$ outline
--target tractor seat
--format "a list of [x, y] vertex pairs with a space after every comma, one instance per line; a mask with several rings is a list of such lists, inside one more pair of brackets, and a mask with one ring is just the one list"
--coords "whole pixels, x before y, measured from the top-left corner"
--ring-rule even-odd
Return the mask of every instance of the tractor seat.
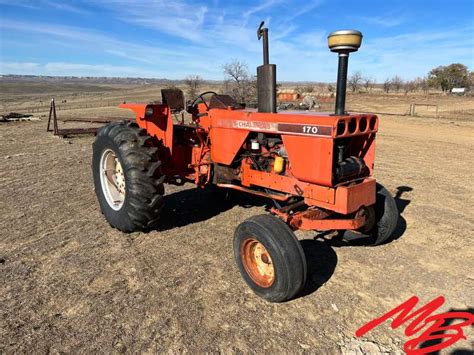
[[184, 110], [185, 106], [184, 99], [184, 95], [182, 91], [183, 90], [171, 88], [169, 89], [163, 89], [161, 90], [162, 98], [162, 104], [167, 105], [169, 106], [172, 112], [180, 112]]

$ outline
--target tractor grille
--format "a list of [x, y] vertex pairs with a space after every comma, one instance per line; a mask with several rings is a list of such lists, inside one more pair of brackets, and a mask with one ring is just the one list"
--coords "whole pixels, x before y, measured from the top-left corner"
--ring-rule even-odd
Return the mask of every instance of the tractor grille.
[[343, 118], [339, 120], [337, 124], [337, 128], [336, 137], [343, 137], [373, 133], [377, 132], [378, 126], [378, 120], [377, 116], [353, 116], [351, 117]]

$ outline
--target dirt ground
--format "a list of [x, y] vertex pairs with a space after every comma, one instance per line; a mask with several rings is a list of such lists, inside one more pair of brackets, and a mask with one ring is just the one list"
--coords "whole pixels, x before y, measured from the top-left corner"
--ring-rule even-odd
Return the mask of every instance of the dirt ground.
[[[243, 282], [234, 263], [232, 247], [233, 230], [246, 218], [264, 212], [265, 206], [223, 201], [205, 190], [195, 190], [191, 184], [180, 187], [166, 186], [167, 204], [159, 230], [148, 233], [124, 234], [111, 228], [100, 213], [93, 189], [91, 170], [91, 137], [57, 138], [45, 132], [45, 122], [0, 123], [0, 353], [25, 352], [207, 352], [310, 353], [401, 352], [406, 338], [402, 328], [392, 330], [387, 322], [357, 340], [353, 334], [358, 328], [414, 295], [424, 304], [442, 294], [447, 300], [441, 311], [474, 309], [473, 188], [473, 149], [474, 127], [472, 120], [440, 120], [382, 115], [377, 144], [376, 177], [395, 195], [402, 216], [393, 242], [377, 247], [351, 246], [324, 239], [316, 233], [299, 233], [309, 266], [308, 281], [303, 293], [296, 299], [282, 304], [270, 304], [255, 296]], [[448, 350], [473, 350], [473, 331], [465, 329], [468, 340], [459, 342]]]

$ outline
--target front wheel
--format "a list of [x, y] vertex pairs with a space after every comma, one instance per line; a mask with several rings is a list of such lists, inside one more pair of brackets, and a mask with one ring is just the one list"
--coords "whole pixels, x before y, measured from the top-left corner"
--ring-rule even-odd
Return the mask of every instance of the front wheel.
[[348, 241], [358, 240], [363, 238], [373, 245], [378, 245], [388, 241], [393, 237], [399, 218], [399, 212], [395, 200], [389, 191], [382, 185], [377, 183], [376, 192], [376, 201], [375, 205], [369, 207], [368, 211], [369, 219], [372, 220], [372, 225], [369, 229], [357, 231], [348, 230], [343, 232], [342, 236], [343, 240]]
[[241, 275], [250, 288], [259, 296], [271, 302], [281, 302], [293, 298], [304, 286], [306, 278], [307, 269], [305, 256], [300, 243], [289, 227], [278, 218], [270, 215], [259, 215], [247, 219], [237, 227], [234, 237], [234, 256]]

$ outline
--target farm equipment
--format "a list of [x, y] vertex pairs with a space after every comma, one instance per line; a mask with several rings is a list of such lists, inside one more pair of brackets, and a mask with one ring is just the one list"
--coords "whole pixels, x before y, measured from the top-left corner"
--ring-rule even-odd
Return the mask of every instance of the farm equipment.
[[[72, 128], [63, 128], [59, 127], [58, 122], [58, 117], [57, 117], [55, 100], [53, 97], [51, 100], [48, 121], [46, 131], [48, 132], [52, 132], [54, 136], [59, 136], [66, 137], [74, 135], [89, 134], [96, 134], [100, 127]], [[67, 119], [68, 122], [84, 122], [102, 124], [111, 123], [109, 122], [119, 120], [116, 118], [92, 118], [76, 117]]]
[[136, 118], [134, 122], [111, 123], [100, 130], [93, 145], [93, 170], [95, 189], [102, 212], [112, 226], [124, 232], [129, 232], [153, 229], [158, 225], [161, 211], [164, 206], [164, 183], [180, 185], [188, 181], [200, 187], [211, 186], [215, 188], [233, 190], [265, 197], [275, 201], [268, 214], [251, 217], [240, 224], [234, 233], [234, 254], [237, 265], [245, 281], [256, 294], [271, 302], [281, 302], [293, 298], [304, 286], [307, 272], [304, 252], [294, 233], [294, 230], [338, 231], [344, 240], [364, 238], [374, 244], [384, 243], [392, 236], [399, 218], [395, 201], [388, 191], [373, 178], [375, 151], [375, 139], [379, 123], [378, 117], [371, 114], [352, 114], [345, 111], [345, 96], [349, 53], [357, 51], [361, 44], [362, 34], [357, 31], [335, 31], [328, 36], [329, 49], [339, 54], [339, 64], [335, 113], [293, 112], [276, 113], [276, 65], [269, 64], [268, 33], [262, 22], [257, 32], [259, 39], [263, 38], [263, 64], [257, 68], [258, 110], [249, 110], [229, 96], [211, 92], [202, 93], [185, 108], [192, 116], [192, 122], [173, 122], [173, 116], [185, 109], [183, 92], [175, 89], [162, 90], [162, 104], [123, 104], [119, 106], [134, 111]]

